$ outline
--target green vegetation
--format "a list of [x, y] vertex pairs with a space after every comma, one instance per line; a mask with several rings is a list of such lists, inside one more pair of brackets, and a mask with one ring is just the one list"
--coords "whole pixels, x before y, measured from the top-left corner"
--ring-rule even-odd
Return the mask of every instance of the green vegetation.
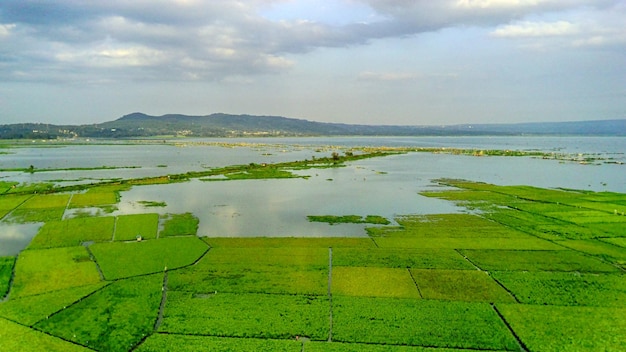
[[129, 186], [116, 185], [112, 186], [101, 186], [88, 189], [86, 192], [73, 194], [70, 203], [70, 207], [90, 207], [108, 205], [116, 204], [119, 200], [119, 191], [128, 190]]
[[137, 352], [155, 352], [166, 351], [193, 352], [205, 350], [210, 346], [210, 350], [216, 352], [247, 351], [270, 352], [280, 351], [289, 352], [298, 352], [302, 351], [302, 343], [294, 340], [282, 340], [247, 338], [223, 338], [208, 336], [180, 335], [173, 334], [155, 334], [151, 336], [136, 349]]
[[138, 235], [143, 239], [152, 239], [156, 238], [159, 222], [159, 215], [155, 213], [143, 214], [121, 215], [117, 217], [115, 225], [115, 233], [114, 237], [116, 241], [123, 241], [136, 240]]
[[222, 174], [226, 178], [210, 178], [200, 179], [203, 181], [235, 180], [256, 179], [272, 179], [295, 178], [307, 178], [304, 176], [300, 176], [293, 173], [287, 170], [280, 168], [272, 166], [263, 166], [259, 167], [257, 164], [252, 164], [250, 169], [248, 170]]
[[[198, 219], [192, 214], [98, 216], [92, 209], [115, 209], [120, 191], [133, 185], [178, 182], [199, 177], [220, 177], [227, 179], [294, 177], [290, 170], [318, 167], [339, 167], [344, 161], [405, 151], [393, 150], [358, 155], [329, 148], [330, 157], [301, 162], [235, 166], [176, 175], [52, 189], [66, 193], [41, 193], [46, 185], [31, 186], [41, 192], [34, 195], [12, 183], [0, 183], [7, 193], [0, 196], [0, 212], [4, 221], [45, 222], [29, 246], [16, 257], [0, 258], [0, 297], [11, 292], [0, 304], [0, 349], [67, 350], [87, 348], [102, 351], [212, 350], [363, 351], [486, 351], [619, 350], [623, 344], [626, 289], [626, 246], [622, 211], [626, 210], [626, 195], [565, 190], [549, 190], [523, 186], [499, 186], [459, 180], [438, 180], [450, 188], [424, 193], [466, 206], [468, 213], [399, 216], [394, 225], [381, 216], [309, 216], [309, 221], [374, 224], [363, 238], [197, 238]], [[147, 201], [144, 206], [165, 206], [163, 202]], [[63, 215], [80, 217], [62, 220]]]
[[[48, 194], [44, 195], [36, 195], [28, 197], [25, 202], [12, 212], [8, 221], [20, 223], [35, 222], [44, 222], [62, 219], [65, 209], [70, 199], [71, 195], [69, 194]], [[25, 196], [18, 196], [18, 200]], [[12, 197], [8, 199], [17, 200]]]
[[101, 351], [128, 351], [142, 339], [152, 333], [155, 320], [158, 313], [163, 281], [163, 275], [153, 275], [115, 282], [90, 296], [50, 317], [35, 324], [35, 328], [70, 341]]
[[4, 218], [7, 214], [27, 200], [31, 196], [25, 195], [2, 195], [0, 198], [0, 219]]
[[8, 292], [11, 279], [15, 262], [15, 257], [0, 257], [0, 299], [4, 297]]
[[586, 256], [576, 252], [567, 250], [557, 251], [541, 250], [537, 251], [529, 250], [462, 250], [462, 253], [466, 255], [470, 260], [483, 270], [533, 271], [554, 271], [613, 272], [619, 270], [613, 266], [603, 262], [596, 258]]
[[165, 311], [165, 317], [160, 331], [172, 333], [178, 333], [227, 337], [245, 337], [279, 339], [293, 339], [297, 336], [305, 336], [315, 340], [328, 340], [328, 313], [329, 303], [326, 297], [299, 295], [238, 294], [224, 293], [195, 297], [189, 293], [168, 291], [168, 305]]
[[185, 213], [183, 214], [169, 214], [164, 217], [163, 222], [163, 229], [159, 232], [159, 236], [165, 237], [172, 236], [181, 236], [196, 235], [198, 227], [199, 222], [198, 218], [191, 213]]
[[626, 329], [626, 308], [572, 307], [523, 305], [498, 305], [499, 310], [522, 341], [531, 351], [543, 351], [547, 352], [558, 351], [621, 351], [624, 346], [624, 333]]
[[390, 224], [390, 221], [383, 217], [375, 215], [368, 215], [364, 217], [357, 215], [347, 215], [341, 216], [325, 215], [321, 216], [309, 215], [307, 217], [309, 221], [314, 222], [324, 222], [328, 223], [332, 225], [340, 223], [362, 223], [375, 224], [386, 225]]
[[139, 201], [138, 203], [144, 206], [145, 207], [163, 207], [167, 206], [166, 202], [156, 201]]
[[364, 267], [333, 267], [332, 278], [332, 295], [357, 296], [382, 297], [411, 298], [420, 298], [420, 294], [408, 270], [407, 269]]
[[76, 246], [89, 241], [103, 242], [112, 240], [115, 217], [91, 217], [89, 218], [77, 218], [59, 221], [52, 221], [45, 224], [34, 238], [28, 248], [34, 249], [72, 246]]
[[340, 266], [368, 267], [372, 266], [377, 267], [406, 268], [435, 269], [457, 269], [459, 270], [466, 269], [472, 270], [476, 268], [456, 251], [451, 249], [422, 249], [380, 248], [335, 248], [333, 251], [333, 265]]
[[202, 256], [208, 249], [207, 245], [197, 237], [183, 237], [167, 238], [137, 242], [116, 242], [98, 243], [91, 245], [90, 249], [95, 257], [106, 279], [110, 280], [154, 273], [163, 272], [164, 270], [177, 268], [191, 264]]
[[15, 274], [11, 297], [20, 297], [38, 294], [97, 283], [100, 279], [95, 265], [84, 246], [36, 250], [26, 250], [21, 252], [15, 264]]
[[423, 298], [428, 299], [459, 301], [506, 302], [515, 302], [515, 299], [504, 289], [500, 286], [485, 272], [474, 270], [434, 270], [412, 269], [411, 272], [415, 280], [418, 285]]
[[2, 341], [2, 350], [9, 351], [38, 352], [43, 350], [47, 351], [70, 352], [80, 352], [89, 351], [89, 349], [67, 342], [63, 340], [13, 322], [0, 318], [0, 341]]
[[84, 286], [80, 286], [39, 294], [12, 299], [0, 305], [0, 316], [20, 323], [29, 326], [33, 325], [40, 321], [47, 319], [52, 315], [68, 307], [107, 285], [107, 283], [99, 282], [100, 283], [91, 284]]
[[489, 304], [448, 301], [355, 297], [333, 297], [333, 341], [344, 342], [458, 348], [501, 350], [517, 350], [518, 346], [513, 336]]
[[492, 273], [493, 277], [510, 290], [520, 302], [528, 304], [568, 306], [588, 306], [623, 307], [626, 296], [626, 281], [623, 274], [601, 274], [570, 272], [566, 273], [548, 272], [496, 272]]

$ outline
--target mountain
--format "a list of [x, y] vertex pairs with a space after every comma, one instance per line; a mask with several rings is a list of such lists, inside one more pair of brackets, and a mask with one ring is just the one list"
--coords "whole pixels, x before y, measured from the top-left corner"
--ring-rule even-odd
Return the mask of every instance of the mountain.
[[626, 119], [591, 121], [505, 124], [490, 124], [427, 126], [361, 125], [356, 124], [324, 123], [278, 116], [233, 115], [220, 113], [203, 116], [192, 116], [176, 114], [153, 116], [137, 112], [123, 116], [116, 120], [98, 124], [82, 125], [60, 125], [27, 123], [6, 125], [0, 125], [0, 139], [28, 138], [46, 139], [79, 137], [102, 138], [122, 138], [168, 136], [195, 137], [233, 137], [256, 136], [357, 136], [427, 136], [480, 135], [575, 135], [626, 136]]

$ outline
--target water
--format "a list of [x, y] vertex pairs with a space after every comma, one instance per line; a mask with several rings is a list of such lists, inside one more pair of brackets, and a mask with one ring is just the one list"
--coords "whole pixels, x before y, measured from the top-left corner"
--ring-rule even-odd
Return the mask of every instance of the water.
[[[528, 185], [550, 188], [566, 188], [626, 193], [625, 165], [613, 164], [588, 165], [527, 157], [480, 157], [446, 154], [411, 153], [351, 162], [342, 168], [297, 171], [309, 179], [254, 180], [205, 182], [198, 180], [177, 184], [150, 186], [138, 186], [122, 193], [119, 209], [114, 215], [151, 212], [168, 213], [193, 212], [200, 220], [198, 235], [204, 236], [365, 236], [364, 225], [354, 224], [332, 225], [308, 222], [307, 215], [379, 215], [392, 219], [397, 215], [458, 212], [463, 210], [445, 201], [420, 196], [418, 192], [434, 188], [433, 180], [439, 178], [458, 178], [504, 185]], [[609, 157], [625, 163], [626, 138], [575, 137], [351, 137], [347, 138], [301, 138], [185, 140], [182, 145], [75, 145], [57, 148], [23, 147], [9, 150], [14, 154], [0, 155], [1, 168], [23, 167], [54, 168], [112, 166], [139, 166], [130, 169], [44, 172], [31, 174], [20, 172], [1, 172], [0, 178], [22, 182], [50, 182], [65, 184], [90, 182], [94, 180], [154, 176], [201, 170], [228, 165], [301, 160], [330, 155], [334, 149], [324, 147], [330, 145], [345, 149], [358, 146], [391, 146], [499, 149], [593, 154], [598, 157]], [[27, 225], [11, 225], [0, 222], [0, 255], [14, 254], [26, 245], [38, 227]], [[167, 207], [143, 207], [139, 201], [166, 201]], [[261, 143], [234, 147], [227, 147], [209, 143]], [[11, 245], [17, 237], [22, 238], [21, 245]]]

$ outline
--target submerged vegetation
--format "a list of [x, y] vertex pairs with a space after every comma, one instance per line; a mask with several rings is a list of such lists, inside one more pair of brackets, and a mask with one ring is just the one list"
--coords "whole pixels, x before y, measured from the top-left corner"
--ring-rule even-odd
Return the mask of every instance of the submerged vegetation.
[[[494, 351], [621, 350], [626, 332], [626, 241], [626, 194], [494, 185], [461, 180], [439, 179], [439, 187], [422, 195], [451, 201], [467, 209], [465, 213], [425, 215], [409, 214], [390, 219], [375, 215], [310, 215], [308, 220], [333, 224], [351, 223], [372, 224], [362, 238], [198, 238], [199, 219], [191, 213], [157, 214], [153, 208], [135, 215], [89, 214], [89, 209], [114, 209], [120, 201], [120, 191], [141, 185], [181, 182], [194, 178], [231, 180], [299, 177], [295, 171], [310, 168], [340, 167], [350, 160], [400, 153], [407, 150], [381, 148], [294, 162], [240, 165], [188, 173], [76, 186], [24, 185], [0, 181], [2, 222], [43, 222], [32, 242], [17, 257], [0, 257], [0, 307], [0, 340], [8, 349], [64, 351], [71, 350], [128, 351], [199, 350], [372, 351]], [[144, 208], [167, 206], [163, 201], [139, 201]], [[67, 216], [82, 210], [81, 216]], [[499, 155], [484, 151], [481, 155]]]

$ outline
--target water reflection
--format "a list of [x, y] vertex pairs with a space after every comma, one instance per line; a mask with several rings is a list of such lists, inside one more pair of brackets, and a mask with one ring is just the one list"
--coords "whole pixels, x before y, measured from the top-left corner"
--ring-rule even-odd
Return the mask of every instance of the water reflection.
[[27, 246], [43, 224], [41, 223], [15, 224], [8, 224], [0, 223], [0, 256], [11, 256], [16, 255]]

